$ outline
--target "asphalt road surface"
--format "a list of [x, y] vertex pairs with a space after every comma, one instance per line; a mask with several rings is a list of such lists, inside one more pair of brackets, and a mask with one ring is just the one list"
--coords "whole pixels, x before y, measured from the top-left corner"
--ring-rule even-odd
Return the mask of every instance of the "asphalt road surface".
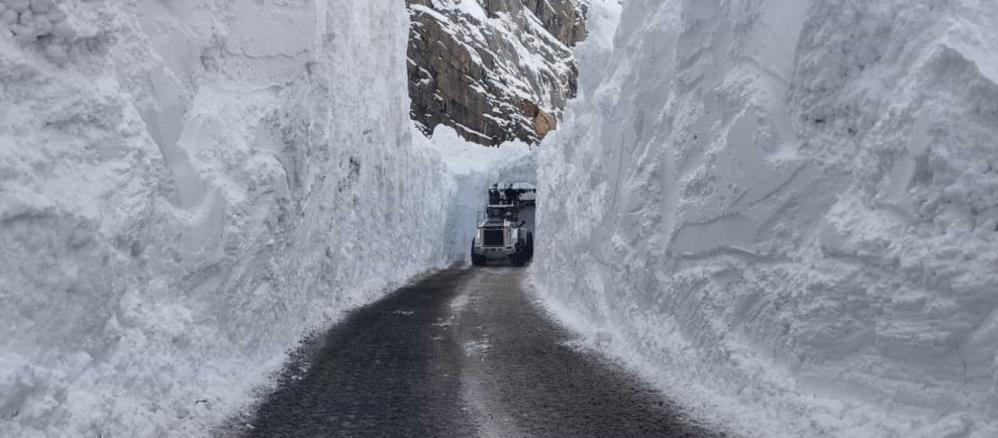
[[667, 399], [612, 362], [571, 346], [574, 337], [547, 316], [532, 296], [521, 288], [524, 269], [491, 267], [472, 269], [451, 269], [440, 272], [357, 311], [327, 333], [309, 343], [285, 371], [277, 390], [262, 401], [255, 415], [236, 433], [250, 437], [511, 437], [532, 436], [557, 437], [696, 437], [719, 436], [683, 417]]

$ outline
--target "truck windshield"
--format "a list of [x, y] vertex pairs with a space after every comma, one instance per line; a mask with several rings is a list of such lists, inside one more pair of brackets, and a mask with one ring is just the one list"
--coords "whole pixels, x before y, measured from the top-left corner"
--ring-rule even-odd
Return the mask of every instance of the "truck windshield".
[[488, 207], [487, 212], [488, 218], [493, 219], [501, 219], [505, 217], [506, 213], [512, 210], [507, 208], [493, 207]]

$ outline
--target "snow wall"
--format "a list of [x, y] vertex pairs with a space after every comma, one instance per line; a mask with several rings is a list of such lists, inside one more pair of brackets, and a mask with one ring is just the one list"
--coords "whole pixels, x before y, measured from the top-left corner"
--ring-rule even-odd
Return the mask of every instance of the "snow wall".
[[751, 436], [859, 436], [992, 437], [998, 434], [998, 100], [998, 3], [986, 1], [730, 0], [627, 0], [622, 6], [611, 0], [592, 2], [592, 37], [580, 49], [580, 91], [559, 131], [541, 146], [538, 247], [532, 273], [539, 291], [566, 322], [587, 333], [688, 405], [695, 416], [716, 420]]
[[[215, 1], [42, 1], [0, 0], [0, 303], [0, 436], [202, 436], [224, 419], [250, 404], [304, 333], [327, 326], [347, 310], [377, 298], [413, 276], [467, 257], [454, 243], [472, 232], [463, 205], [484, 198], [485, 181], [460, 186], [454, 172], [467, 176], [475, 171], [441, 158], [439, 140], [429, 143], [416, 133], [408, 118], [405, 56], [408, 20], [403, 2], [336, 0], [305, 2]], [[531, 156], [522, 145], [506, 155], [493, 151], [490, 159], [521, 164]]]

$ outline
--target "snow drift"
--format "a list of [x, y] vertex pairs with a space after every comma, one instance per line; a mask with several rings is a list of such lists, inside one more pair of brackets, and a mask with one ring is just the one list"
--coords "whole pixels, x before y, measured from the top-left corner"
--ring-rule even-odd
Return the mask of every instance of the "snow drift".
[[593, 39], [580, 48], [580, 97], [569, 105], [563, 127], [541, 147], [538, 250], [533, 273], [541, 293], [575, 327], [612, 334], [611, 348], [707, 416], [724, 417], [736, 429], [760, 436], [998, 436], [998, 191], [998, 4], [979, 1], [709, 0], [681, 1], [636, 0], [592, 2]]
[[464, 256], [452, 248], [453, 235], [472, 232], [455, 228], [461, 192], [446, 164], [409, 123], [405, 57], [408, 22], [404, 4], [386, 1], [263, 2], [258, 1], [0, 1], [0, 224], [0, 436], [198, 436], [252, 400], [254, 386], [263, 384], [304, 332], [323, 326], [414, 275]]

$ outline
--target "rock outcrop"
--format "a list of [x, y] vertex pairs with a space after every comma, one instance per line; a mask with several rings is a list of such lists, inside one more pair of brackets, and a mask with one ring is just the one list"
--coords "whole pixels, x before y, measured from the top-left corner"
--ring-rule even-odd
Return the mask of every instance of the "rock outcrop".
[[437, 125], [444, 124], [454, 128], [467, 140], [486, 145], [496, 145], [513, 139], [535, 144], [554, 128], [565, 104], [576, 92], [577, 69], [571, 47], [586, 36], [584, 6], [577, 0], [408, 0], [411, 20], [408, 66], [412, 118], [423, 132], [430, 136]]

